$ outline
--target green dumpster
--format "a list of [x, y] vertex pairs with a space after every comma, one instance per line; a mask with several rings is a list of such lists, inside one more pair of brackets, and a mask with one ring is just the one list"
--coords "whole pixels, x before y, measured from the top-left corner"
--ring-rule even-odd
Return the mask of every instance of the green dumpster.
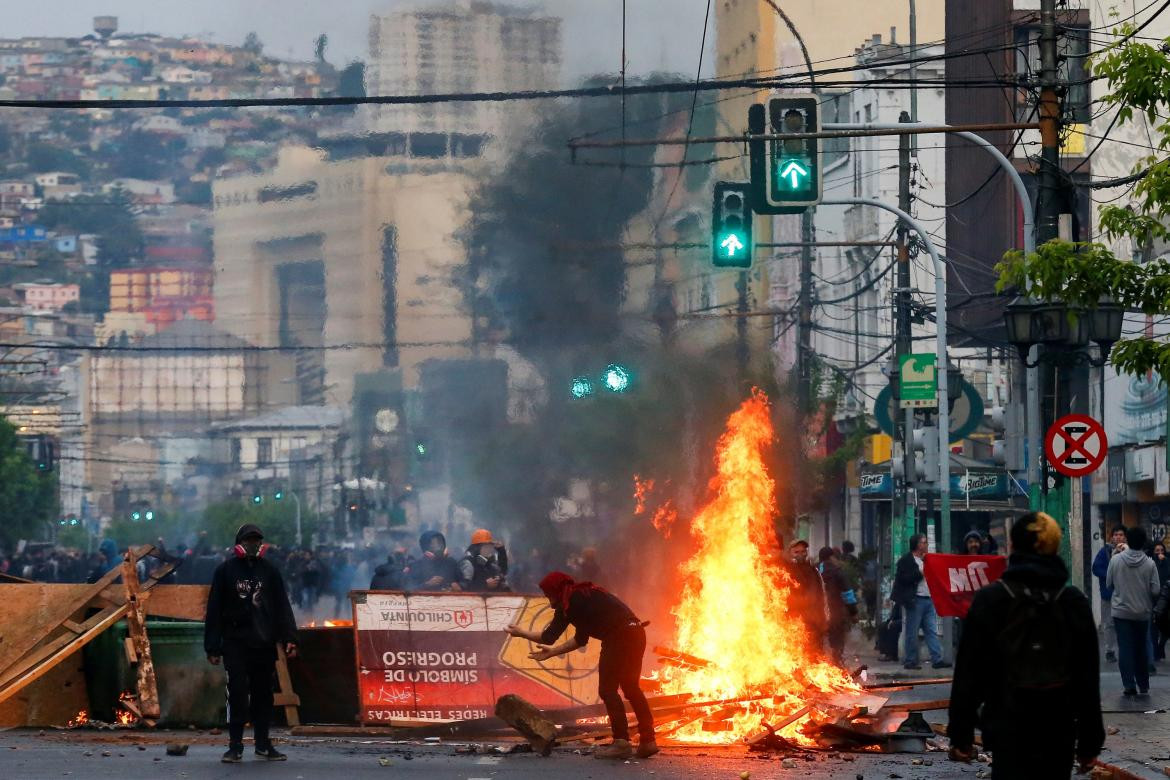
[[[201, 727], [222, 726], [226, 721], [225, 679], [222, 667], [209, 665], [203, 650], [203, 622], [148, 620], [146, 626], [158, 683], [161, 714], [159, 725], [164, 727], [193, 725]], [[126, 658], [125, 641], [129, 631], [123, 620], [100, 635], [84, 648], [91, 717], [113, 722], [120, 694], [124, 691], [136, 691], [136, 674]]]

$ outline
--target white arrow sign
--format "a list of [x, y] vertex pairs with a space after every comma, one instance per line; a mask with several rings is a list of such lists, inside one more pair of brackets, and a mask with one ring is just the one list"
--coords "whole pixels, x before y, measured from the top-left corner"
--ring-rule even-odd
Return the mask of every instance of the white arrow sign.
[[743, 249], [745, 247], [736, 234], [732, 233], [720, 243], [722, 248], [726, 249], [729, 257], [734, 257], [737, 250]]
[[809, 176], [808, 171], [794, 160], [788, 162], [788, 163], [780, 174], [781, 178], [789, 178], [791, 188], [796, 189], [799, 185], [799, 180], [801, 176]]

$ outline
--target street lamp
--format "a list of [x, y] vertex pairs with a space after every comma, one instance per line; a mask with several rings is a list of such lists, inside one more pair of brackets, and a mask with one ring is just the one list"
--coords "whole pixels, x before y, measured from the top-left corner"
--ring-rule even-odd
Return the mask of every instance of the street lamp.
[[[1110, 299], [1103, 299], [1095, 306], [1087, 310], [1071, 306], [1061, 301], [1038, 302], [1017, 297], [1005, 309], [1005, 323], [1008, 342], [1017, 348], [1023, 363], [1031, 369], [1046, 360], [1052, 363], [1075, 363], [1085, 361], [1097, 368], [1106, 363], [1113, 344], [1120, 339], [1124, 318], [1124, 309]], [[1048, 353], [1029, 363], [1028, 356], [1032, 347], [1038, 344], [1045, 346]], [[1093, 359], [1082, 349], [1092, 340], [1101, 350], [1100, 359]]]

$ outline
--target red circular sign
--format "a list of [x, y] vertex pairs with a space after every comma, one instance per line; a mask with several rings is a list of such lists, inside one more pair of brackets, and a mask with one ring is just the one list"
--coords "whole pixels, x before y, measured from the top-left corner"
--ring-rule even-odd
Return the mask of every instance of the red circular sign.
[[1078, 477], [1090, 474], [1104, 462], [1108, 449], [1107, 437], [1102, 424], [1093, 418], [1084, 415], [1072, 414], [1059, 419], [1049, 428], [1045, 440], [1045, 452], [1050, 465], [1065, 476]]

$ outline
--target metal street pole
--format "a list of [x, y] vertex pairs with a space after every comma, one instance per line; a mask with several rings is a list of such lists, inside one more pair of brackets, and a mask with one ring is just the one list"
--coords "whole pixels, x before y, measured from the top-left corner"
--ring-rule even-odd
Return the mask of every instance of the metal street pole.
[[298, 547], [302, 546], [301, 501], [300, 500], [296, 492], [290, 490], [289, 495], [293, 498], [295, 507], [295, 519], [296, 539]]
[[[913, 439], [915, 413], [913, 408], [900, 409], [901, 415], [895, 414], [895, 440], [902, 443], [903, 475], [895, 490], [892, 506], [892, 561], [897, 561], [902, 555], [906, 541], [918, 528], [915, 503], [911, 497], [915, 473]], [[896, 239], [897, 248], [894, 298], [895, 304], [895, 340], [894, 365], [896, 369], [902, 356], [911, 354], [913, 349], [911, 327], [911, 288], [910, 255], [906, 222], [898, 221]], [[899, 209], [909, 214], [911, 206], [910, 183], [910, 135], [900, 135], [899, 140], [899, 182], [898, 189]], [[899, 122], [909, 122], [909, 115], [902, 111]], [[900, 400], [902, 387], [897, 383], [898, 392], [894, 396]], [[941, 370], [945, 367], [941, 363], [937, 370]]]

